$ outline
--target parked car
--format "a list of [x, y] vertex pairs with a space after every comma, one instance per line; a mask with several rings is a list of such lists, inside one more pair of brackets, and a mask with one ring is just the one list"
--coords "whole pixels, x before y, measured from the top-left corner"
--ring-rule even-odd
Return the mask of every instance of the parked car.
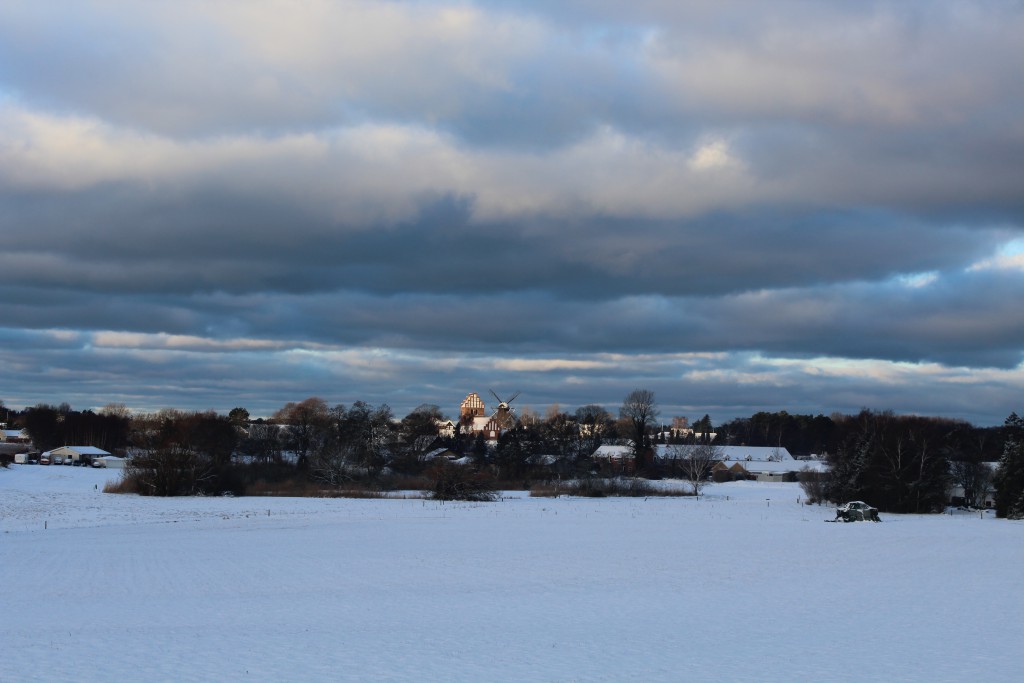
[[91, 464], [91, 466], [95, 468], [101, 468], [106, 466], [104, 461], [98, 458], [93, 458]]
[[42, 465], [50, 465], [51, 463], [50, 457], [46, 455], [44, 455], [40, 457], [39, 463]]
[[52, 459], [52, 464], [57, 465], [61, 465], [65, 462], [62, 456], [53, 456]]
[[877, 509], [862, 501], [852, 501], [837, 507], [836, 521], [841, 520], [845, 522], [866, 521], [880, 521]]

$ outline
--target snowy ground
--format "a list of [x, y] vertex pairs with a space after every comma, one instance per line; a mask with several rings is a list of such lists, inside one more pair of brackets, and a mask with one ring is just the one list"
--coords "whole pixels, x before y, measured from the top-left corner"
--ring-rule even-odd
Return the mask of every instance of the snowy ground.
[[796, 485], [743, 483], [711, 486], [704, 499], [531, 499], [518, 492], [500, 503], [444, 505], [428, 501], [235, 498], [155, 499], [102, 494], [103, 483], [117, 473], [69, 467], [15, 466], [0, 472], [0, 681], [408, 680], [413, 681], [1018, 681], [1022, 678], [1024, 523], [966, 516], [883, 516], [883, 524], [824, 524], [834, 513], [826, 508], [800, 506]]

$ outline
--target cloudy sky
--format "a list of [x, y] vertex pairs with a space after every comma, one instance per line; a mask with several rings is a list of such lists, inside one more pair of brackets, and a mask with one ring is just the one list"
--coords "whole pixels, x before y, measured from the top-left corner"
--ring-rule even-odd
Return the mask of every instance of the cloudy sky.
[[633, 387], [653, 389], [665, 416], [710, 414], [716, 422], [762, 410], [819, 413], [869, 408], [964, 418], [987, 426], [1024, 407], [1024, 5], [1020, 1], [906, 0], [849, 3], [640, 0], [461, 2], [11, 0], [0, 4], [0, 397], [8, 407], [67, 401], [78, 410], [120, 401], [133, 409], [246, 407], [256, 416], [315, 394], [332, 403], [388, 402], [400, 416], [421, 402], [437, 403], [451, 415], [468, 391], [523, 392], [519, 401], [536, 408], [600, 403], [614, 409]]

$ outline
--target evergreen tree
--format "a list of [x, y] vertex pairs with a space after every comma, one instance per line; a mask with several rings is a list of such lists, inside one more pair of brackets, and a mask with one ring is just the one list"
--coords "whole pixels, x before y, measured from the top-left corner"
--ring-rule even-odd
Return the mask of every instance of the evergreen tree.
[[1013, 519], [1024, 519], [1024, 420], [1012, 412], [1005, 422], [1007, 436], [1002, 457], [993, 479], [996, 489], [995, 499], [997, 516]]
[[867, 455], [870, 445], [866, 439], [851, 439], [830, 456], [826, 485], [826, 495], [829, 500], [836, 503], [840, 503], [863, 497], [863, 480], [866, 467]]
[[501, 477], [508, 479], [524, 477], [529, 467], [530, 451], [525, 428], [519, 427], [503, 432], [499, 439], [493, 455], [494, 463], [498, 466]]
[[486, 460], [489, 450], [484, 436], [482, 432], [477, 433], [472, 446], [471, 453], [473, 460], [476, 464], [483, 464]]

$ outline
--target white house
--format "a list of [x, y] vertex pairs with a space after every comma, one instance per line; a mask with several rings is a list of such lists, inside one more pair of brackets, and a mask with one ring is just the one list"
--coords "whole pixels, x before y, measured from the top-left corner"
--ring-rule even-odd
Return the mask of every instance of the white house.
[[436, 420], [436, 424], [438, 431], [438, 435], [445, 438], [454, 438], [456, 431], [456, 423], [450, 419], [444, 420]]
[[[802, 470], [807, 469], [818, 472], [827, 471], [827, 464], [821, 461], [795, 460], [785, 447], [715, 446], [720, 461], [713, 468], [717, 471], [727, 471], [738, 478], [752, 478], [758, 481], [795, 481]], [[663, 462], [669, 462], [679, 459], [686, 459], [690, 450], [697, 447], [690, 445], [656, 445], [655, 450], [655, 458]]]
[[[977, 503], [987, 508], [994, 508], [996, 491], [992, 482], [992, 478], [999, 466], [999, 461], [993, 461], [980, 463], [988, 470], [986, 487], [984, 495], [977, 494], [979, 499]], [[951, 505], [962, 505], [965, 501], [965, 492], [963, 487], [957, 482], [957, 478], [951, 474], [954, 465], [951, 461], [950, 465], [952, 484], [949, 493]]]
[[52, 463], [54, 456], [61, 456], [65, 461], [70, 459], [73, 462], [90, 462], [94, 459], [110, 456], [111, 454], [105, 450], [90, 446], [65, 446], [43, 453], [43, 456], [48, 456]]
[[[715, 471], [727, 471], [731, 477], [754, 479], [758, 481], [796, 481], [799, 473], [805, 469], [817, 472], [825, 472], [829, 468], [825, 462], [816, 460], [796, 460], [785, 447], [715, 446], [718, 460], [714, 467]], [[602, 445], [592, 455], [593, 459], [615, 465], [628, 466], [633, 460], [633, 450], [631, 445]], [[689, 458], [691, 450], [700, 447], [693, 445], [674, 445], [658, 444], [654, 446], [654, 460], [666, 466], [673, 471], [672, 463]]]
[[617, 464], [630, 461], [634, 458], [634, 453], [632, 445], [613, 445], [605, 444], [597, 448], [591, 456], [594, 460], [605, 461]]
[[30, 443], [30, 438], [28, 434], [25, 430], [18, 430], [4, 429], [0, 431], [0, 442], [15, 443]]

